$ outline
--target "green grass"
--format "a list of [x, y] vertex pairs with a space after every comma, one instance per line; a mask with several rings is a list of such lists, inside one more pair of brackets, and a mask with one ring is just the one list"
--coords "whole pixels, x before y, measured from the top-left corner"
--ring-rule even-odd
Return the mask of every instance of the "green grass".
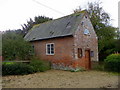
[[15, 64], [15, 62], [2, 62], [2, 64], [4, 64], [9, 65], [7, 64], [11, 65], [9, 64]]
[[109, 74], [114, 75], [120, 76], [120, 72], [108, 72]]

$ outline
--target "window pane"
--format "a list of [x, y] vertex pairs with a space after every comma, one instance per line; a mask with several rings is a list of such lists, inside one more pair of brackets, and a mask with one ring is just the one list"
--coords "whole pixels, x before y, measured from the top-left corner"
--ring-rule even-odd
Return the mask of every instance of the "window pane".
[[54, 44], [51, 44], [51, 54], [54, 54]]
[[54, 54], [54, 50], [51, 50], [51, 54]]
[[47, 51], [48, 54], [50, 54], [50, 48], [48, 48]]
[[94, 57], [94, 51], [91, 51], [91, 57]]
[[52, 52], [54, 49], [55, 48], [51, 48]]
[[48, 43], [47, 48], [50, 48], [50, 44], [49, 45]]
[[54, 44], [51, 44], [51, 48], [54, 48]]
[[50, 45], [48, 43], [47, 48], [47, 54], [50, 54]]

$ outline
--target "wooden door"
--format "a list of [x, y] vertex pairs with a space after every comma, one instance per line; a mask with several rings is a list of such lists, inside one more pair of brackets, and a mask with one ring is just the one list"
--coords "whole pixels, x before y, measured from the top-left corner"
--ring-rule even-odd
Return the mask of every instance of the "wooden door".
[[90, 54], [90, 50], [85, 50], [85, 68], [87, 69], [91, 69], [91, 65]]

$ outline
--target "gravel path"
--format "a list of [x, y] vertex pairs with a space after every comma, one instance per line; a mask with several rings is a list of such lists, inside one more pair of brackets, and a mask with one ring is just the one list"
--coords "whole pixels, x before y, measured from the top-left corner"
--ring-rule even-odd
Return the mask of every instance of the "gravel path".
[[65, 71], [57, 70], [48, 70], [50, 71], [43, 72], [32, 74], [20, 76], [5, 76], [2, 78], [3, 82], [3, 87], [8, 88], [117, 88], [118, 86], [118, 76], [109, 74], [109, 73], [98, 71], [92, 71], [76, 72]]

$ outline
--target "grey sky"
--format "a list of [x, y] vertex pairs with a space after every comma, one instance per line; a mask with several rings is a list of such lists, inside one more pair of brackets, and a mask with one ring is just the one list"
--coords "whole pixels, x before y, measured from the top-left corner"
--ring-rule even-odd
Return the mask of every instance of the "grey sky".
[[[74, 12], [72, 11], [80, 6], [85, 9], [88, 2], [88, 1], [90, 2], [99, 1], [97, 0], [0, 0], [0, 31], [2, 31], [10, 29], [17, 29], [21, 28], [21, 24], [27, 23], [25, 22], [30, 18], [34, 18], [34, 16], [42, 15], [56, 19], [57, 18], [68, 15]], [[111, 23], [113, 26], [118, 27], [118, 1], [120, 0], [100, 0], [102, 3], [103, 9], [110, 15], [112, 20]], [[35, 1], [41, 2], [38, 5], [36, 2]]]

